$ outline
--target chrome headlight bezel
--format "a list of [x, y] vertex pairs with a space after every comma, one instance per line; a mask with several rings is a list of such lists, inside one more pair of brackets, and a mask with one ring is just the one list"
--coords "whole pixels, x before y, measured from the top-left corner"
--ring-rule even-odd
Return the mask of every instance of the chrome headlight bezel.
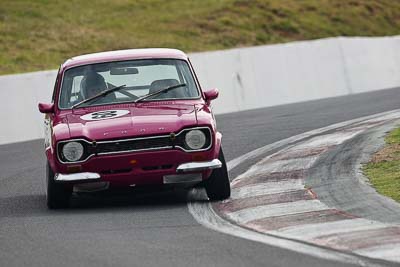
[[[208, 127], [198, 127], [194, 128], [189, 128], [182, 131], [178, 136], [177, 145], [182, 149], [187, 152], [191, 152], [202, 151], [208, 150], [212, 145], [212, 133], [210, 128]], [[196, 146], [192, 146], [188, 143], [188, 139], [192, 134], [196, 134], [200, 136], [201, 140], [201, 147], [200, 145]]]

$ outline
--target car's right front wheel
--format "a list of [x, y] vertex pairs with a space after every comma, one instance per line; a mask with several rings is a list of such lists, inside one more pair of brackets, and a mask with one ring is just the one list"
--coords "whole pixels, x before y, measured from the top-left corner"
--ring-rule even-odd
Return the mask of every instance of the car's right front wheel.
[[222, 164], [221, 168], [214, 169], [211, 175], [204, 185], [206, 192], [208, 196], [211, 201], [218, 200], [223, 200], [229, 198], [231, 193], [230, 184], [226, 163], [223, 152], [221, 147], [218, 158]]
[[46, 166], [47, 186], [47, 205], [49, 209], [53, 209], [66, 208], [69, 206], [69, 202], [72, 192], [72, 187], [69, 187], [65, 185], [57, 183], [54, 179], [55, 175], [48, 162]]

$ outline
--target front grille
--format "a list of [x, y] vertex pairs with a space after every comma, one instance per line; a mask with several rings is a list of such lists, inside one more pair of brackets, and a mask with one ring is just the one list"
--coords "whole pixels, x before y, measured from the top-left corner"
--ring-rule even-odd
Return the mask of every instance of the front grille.
[[[98, 155], [105, 155], [109, 154], [130, 152], [151, 150], [172, 149], [176, 148], [188, 152], [207, 151], [212, 145], [212, 141], [211, 130], [207, 127], [198, 127], [196, 128], [190, 128], [182, 130], [177, 134], [149, 137], [143, 137], [132, 139], [109, 141], [90, 142], [84, 139], [72, 139], [58, 142], [57, 147], [57, 152], [58, 158], [61, 163], [79, 163], [84, 162], [93, 156]], [[185, 133], [193, 129], [198, 129], [204, 132], [206, 136], [206, 142], [203, 148], [196, 150], [192, 150], [185, 144]], [[70, 162], [65, 159], [62, 152], [64, 145], [72, 141], [81, 143], [84, 147], [84, 152], [79, 161]]]
[[172, 148], [172, 141], [168, 136], [166, 137], [151, 138], [122, 141], [109, 142], [105, 143], [98, 143], [96, 148], [97, 154], [108, 153], [115, 153], [129, 151], [135, 151], [155, 149], [166, 148]]

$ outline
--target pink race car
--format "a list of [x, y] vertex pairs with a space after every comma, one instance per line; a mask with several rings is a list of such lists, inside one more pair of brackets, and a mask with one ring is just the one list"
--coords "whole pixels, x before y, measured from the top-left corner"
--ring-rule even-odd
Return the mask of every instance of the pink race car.
[[68, 206], [72, 192], [90, 192], [113, 188], [146, 187], [172, 187], [183, 186], [187, 188], [200, 186], [204, 187], [210, 200], [221, 200], [230, 197], [230, 186], [226, 164], [221, 146], [221, 135], [216, 128], [216, 124], [209, 102], [218, 97], [218, 89], [203, 92], [187, 55], [176, 49], [135, 49], [83, 55], [69, 59], [59, 68], [51, 104], [38, 103], [40, 112], [45, 114], [45, 151], [47, 158], [47, 204], [49, 208], [60, 208]]

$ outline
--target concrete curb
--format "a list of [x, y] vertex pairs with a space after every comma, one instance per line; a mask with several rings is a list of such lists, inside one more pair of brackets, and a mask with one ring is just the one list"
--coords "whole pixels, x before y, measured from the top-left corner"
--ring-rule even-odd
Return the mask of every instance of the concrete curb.
[[[232, 181], [232, 198], [219, 203], [214, 203], [212, 207], [222, 219], [243, 229], [267, 236], [281, 237], [286, 240], [296, 241], [328, 249], [333, 253], [344, 252], [340, 260], [349, 262], [348, 253], [373, 258], [381, 259], [385, 261], [399, 262], [400, 241], [400, 225], [396, 223], [385, 222], [363, 218], [324, 202], [315, 191], [313, 187], [308, 186], [309, 173], [324, 155], [357, 138], [369, 130], [391, 124], [400, 118], [400, 111], [393, 112], [353, 121], [337, 127], [332, 126], [325, 129], [314, 130], [319, 132], [317, 136], [305, 135], [295, 143], [289, 141], [284, 148], [265, 158], [253, 166], [249, 170]], [[200, 218], [196, 212], [200, 207], [193, 202], [188, 206], [195, 218], [204, 223], [204, 217]], [[325, 254], [316, 253], [314, 249], [302, 249], [302, 253], [326, 258]], [[293, 244], [288, 244], [286, 248], [299, 251]], [[235, 232], [240, 231], [236, 227]], [[367, 265], [373, 264], [369, 261]], [[268, 242], [263, 243], [274, 245]]]
[[314, 190], [320, 200], [329, 206], [334, 207], [352, 214], [356, 216], [386, 223], [400, 223], [400, 204], [391, 199], [377, 193], [375, 189], [369, 184], [367, 179], [363, 174], [361, 169], [363, 164], [368, 162], [372, 154], [378, 150], [384, 143], [383, 139], [386, 133], [398, 125], [398, 121], [393, 121], [372, 127], [340, 145], [321, 155], [308, 174], [306, 181], [306, 185]]

